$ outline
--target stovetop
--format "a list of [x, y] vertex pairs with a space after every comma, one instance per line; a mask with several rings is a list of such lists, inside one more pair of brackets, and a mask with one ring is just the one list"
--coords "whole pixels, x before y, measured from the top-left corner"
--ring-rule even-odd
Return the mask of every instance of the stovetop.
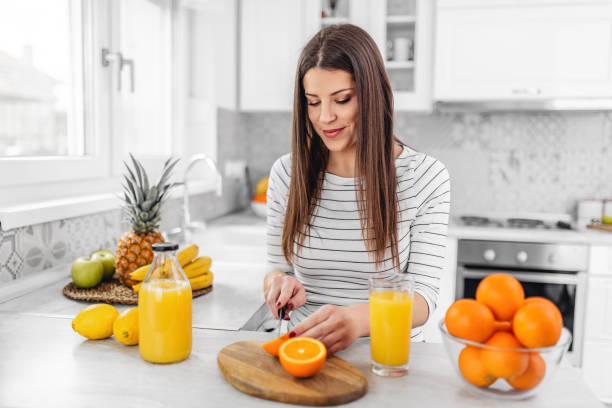
[[553, 217], [549, 216], [540, 218], [534, 217], [498, 216], [496, 217], [468, 215], [458, 217], [458, 225], [475, 227], [496, 228], [532, 229], [572, 229], [571, 223], [568, 221], [566, 216]]

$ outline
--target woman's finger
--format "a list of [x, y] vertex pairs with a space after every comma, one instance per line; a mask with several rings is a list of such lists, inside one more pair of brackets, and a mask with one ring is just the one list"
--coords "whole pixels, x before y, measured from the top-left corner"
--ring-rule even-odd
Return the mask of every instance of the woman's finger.
[[279, 309], [286, 305], [291, 297], [294, 291], [295, 284], [295, 280], [290, 278], [285, 278], [281, 287], [279, 295], [275, 307]]
[[292, 331], [296, 336], [302, 336], [314, 327], [321, 324], [322, 322], [326, 320], [329, 314], [325, 307], [323, 307], [315, 312], [301, 323], [295, 326]]
[[322, 338], [321, 339], [320, 341], [325, 344], [325, 345], [328, 350], [329, 351], [336, 343], [341, 342], [344, 336], [345, 335], [343, 330], [334, 330]]
[[337, 320], [332, 316], [328, 316], [328, 318], [313, 326], [307, 330], [300, 335], [306, 337], [311, 337], [316, 339], [320, 339], [325, 337], [337, 329]]
[[289, 306], [288, 310], [294, 310], [302, 306], [306, 303], [306, 297], [305, 290], [299, 281], [295, 286], [292, 297], [289, 299], [287, 303]]
[[277, 299], [278, 299], [280, 292], [280, 286], [276, 284], [273, 283], [270, 287], [269, 291], [266, 298], [266, 303], [275, 318], [278, 318], [278, 310], [275, 306], [278, 301]]

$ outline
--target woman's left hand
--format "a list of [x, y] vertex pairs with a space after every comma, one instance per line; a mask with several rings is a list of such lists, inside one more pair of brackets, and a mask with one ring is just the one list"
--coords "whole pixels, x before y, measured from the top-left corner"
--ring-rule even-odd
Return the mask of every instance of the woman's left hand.
[[[332, 354], [348, 347], [361, 335], [363, 320], [362, 312], [358, 309], [350, 307], [344, 307], [326, 304], [301, 323], [294, 327], [291, 333], [291, 337], [298, 336], [312, 337], [321, 341], [325, 344], [328, 354]], [[369, 320], [366, 316], [368, 323], [369, 328]]]

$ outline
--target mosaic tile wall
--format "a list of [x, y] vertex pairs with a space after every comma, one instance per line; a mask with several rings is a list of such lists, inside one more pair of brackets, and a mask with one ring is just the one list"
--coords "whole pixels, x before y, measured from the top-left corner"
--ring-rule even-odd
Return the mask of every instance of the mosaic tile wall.
[[[612, 113], [500, 113], [496, 114], [442, 114], [424, 115], [400, 114], [396, 116], [396, 133], [407, 145], [437, 157], [448, 166], [452, 180], [452, 214], [506, 211], [529, 212], [574, 212], [576, 200], [587, 198], [612, 198]], [[218, 158], [220, 169], [224, 169], [226, 160], [246, 160], [249, 168], [248, 185], [239, 180], [224, 180], [224, 196], [218, 197], [211, 193], [199, 195], [191, 199], [192, 219], [207, 220], [248, 206], [250, 190], [257, 180], [267, 175], [273, 162], [290, 149], [291, 114], [287, 113], [242, 113], [220, 110], [218, 114]], [[113, 248], [120, 234], [128, 228], [122, 222], [120, 211], [110, 211], [105, 213], [63, 220], [0, 232], [0, 283], [26, 276], [52, 266], [69, 263], [75, 258], [101, 247]], [[183, 215], [181, 201], [175, 200], [167, 204], [161, 229], [165, 232], [179, 224]]]
[[[402, 113], [395, 116], [396, 135], [408, 145], [436, 157], [447, 165], [452, 178], [452, 214], [492, 212], [529, 212], [574, 213], [576, 200], [587, 198], [612, 198], [612, 113], [547, 113], [446, 114], [418, 115]], [[291, 115], [279, 113], [249, 113], [241, 115], [239, 132], [248, 136], [249, 146], [248, 163], [256, 177], [266, 174], [277, 157], [290, 150]]]

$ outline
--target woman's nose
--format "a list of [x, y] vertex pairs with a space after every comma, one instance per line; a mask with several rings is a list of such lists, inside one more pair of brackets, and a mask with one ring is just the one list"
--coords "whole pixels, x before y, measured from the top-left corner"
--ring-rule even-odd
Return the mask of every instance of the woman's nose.
[[320, 121], [324, 123], [329, 123], [333, 122], [336, 118], [336, 115], [331, 106], [331, 104], [322, 102], [321, 105]]

